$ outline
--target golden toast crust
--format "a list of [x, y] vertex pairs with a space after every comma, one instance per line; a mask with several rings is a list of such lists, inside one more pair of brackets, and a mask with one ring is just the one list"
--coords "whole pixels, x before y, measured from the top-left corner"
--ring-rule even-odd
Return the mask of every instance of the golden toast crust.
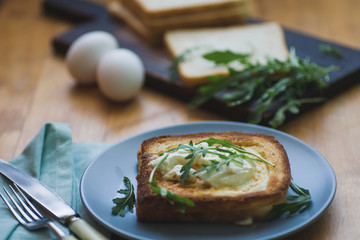
[[[282, 145], [272, 136], [261, 134], [253, 134], [238, 132], [223, 132], [219, 133], [211, 132], [206, 133], [199, 133], [180, 135], [172, 135], [155, 137], [144, 141], [141, 145], [137, 153], [138, 157], [138, 171], [137, 180], [138, 182], [136, 212], [139, 221], [172, 222], [236, 222], [251, 218], [255, 220], [260, 220], [265, 218], [267, 213], [270, 211], [273, 205], [285, 201], [290, 181], [290, 166], [286, 152]], [[267, 166], [271, 171], [267, 187], [262, 191], [224, 195], [215, 194], [217, 189], [210, 188], [180, 186], [179, 182], [164, 180], [161, 177], [160, 173], [155, 174], [158, 185], [167, 189], [183, 197], [187, 197], [195, 203], [195, 207], [186, 207], [186, 213], [180, 213], [176, 204], [172, 205], [164, 198], [160, 198], [150, 189], [148, 181], [152, 168], [148, 163], [152, 160], [154, 156], [170, 148], [177, 147], [179, 143], [188, 144], [190, 140], [197, 142], [210, 138], [225, 139], [236, 145], [243, 147], [251, 147], [269, 161], [276, 165], [275, 167]]]

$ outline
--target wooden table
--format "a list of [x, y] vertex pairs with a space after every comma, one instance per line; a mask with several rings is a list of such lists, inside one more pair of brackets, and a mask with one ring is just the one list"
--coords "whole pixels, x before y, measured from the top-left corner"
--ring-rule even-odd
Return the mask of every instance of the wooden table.
[[[40, 0], [4, 0], [0, 6], [0, 156], [7, 161], [18, 155], [46, 122], [65, 122], [71, 124], [74, 141], [89, 142], [97, 142], [102, 141], [114, 143], [126, 137], [154, 128], [192, 121], [207, 120], [229, 120], [202, 110], [191, 110], [182, 102], [146, 88], [132, 101], [121, 104], [113, 103], [104, 98], [96, 87], [77, 87], [64, 64], [64, 59], [54, 54], [50, 44], [52, 37], [72, 27], [71, 23], [47, 16], [42, 13]], [[289, 238], [290, 239], [360, 239], [360, 209], [357, 205], [360, 198], [360, 167], [358, 163], [357, 145], [360, 135], [360, 85], [357, 84], [319, 107], [305, 113], [284, 125], [280, 129], [306, 142], [322, 153], [332, 166], [337, 176], [337, 191], [334, 201], [320, 219], [310, 226]], [[355, 48], [360, 49], [360, 2], [356, 0], [335, 0], [331, 1], [321, 0], [286, 1], [276, 0], [269, 1], [253, 0], [251, 6], [252, 16], [268, 20], [277, 21], [287, 27]]]

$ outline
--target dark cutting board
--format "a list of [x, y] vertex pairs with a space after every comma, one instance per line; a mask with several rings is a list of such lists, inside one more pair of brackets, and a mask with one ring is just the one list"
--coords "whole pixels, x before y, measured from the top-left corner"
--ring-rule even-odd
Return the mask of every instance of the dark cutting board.
[[[74, 28], [66, 32], [54, 37], [52, 44], [56, 53], [65, 55], [68, 48], [75, 39], [84, 33], [97, 30], [107, 31], [115, 35], [121, 47], [131, 49], [139, 55], [144, 63], [147, 75], [145, 85], [161, 92], [185, 101], [192, 99], [197, 94], [194, 89], [184, 87], [179, 80], [175, 82], [168, 82], [168, 68], [171, 63], [171, 57], [163, 47], [153, 47], [140, 38], [121, 22], [111, 17], [105, 6], [96, 3], [78, 0], [45, 0], [43, 3], [43, 9], [45, 13], [72, 22], [76, 24]], [[284, 28], [286, 41], [288, 47], [295, 47], [297, 55], [301, 58], [309, 57], [311, 61], [325, 67], [332, 65], [339, 66], [339, 70], [330, 73], [330, 79], [329, 86], [323, 94], [327, 97], [333, 96], [360, 81], [360, 51], [290, 30]], [[251, 104], [228, 108], [221, 100], [215, 98], [210, 101], [201, 107], [233, 120], [240, 121], [246, 121], [246, 118], [251, 111]], [[321, 43], [328, 44], [343, 51], [343, 58], [339, 59], [331, 56], [324, 55], [318, 48]], [[281, 105], [274, 103], [264, 117], [266, 121]], [[312, 107], [316, 104], [309, 104], [301, 108], [301, 112]], [[320, 93], [313, 93], [314, 97]], [[290, 119], [294, 116], [288, 116], [287, 119]]]

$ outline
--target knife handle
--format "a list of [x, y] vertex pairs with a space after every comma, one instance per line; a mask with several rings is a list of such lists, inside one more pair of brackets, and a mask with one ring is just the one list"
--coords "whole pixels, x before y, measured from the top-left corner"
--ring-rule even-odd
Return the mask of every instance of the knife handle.
[[74, 236], [72, 235], [68, 235], [62, 238], [60, 239], [63, 240], [79, 240]]
[[108, 239], [90, 225], [84, 220], [76, 217], [77, 218], [73, 218], [69, 225], [70, 230], [76, 234], [79, 237], [84, 240], [104, 240]]
[[47, 224], [47, 225], [59, 239], [64, 240], [78, 240], [75, 236], [71, 235], [68, 235], [52, 221], [48, 221]]

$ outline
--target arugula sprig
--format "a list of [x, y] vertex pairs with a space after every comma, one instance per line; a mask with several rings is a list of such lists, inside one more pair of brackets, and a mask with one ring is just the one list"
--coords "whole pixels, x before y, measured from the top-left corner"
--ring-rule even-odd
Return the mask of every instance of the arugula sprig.
[[[208, 140], [204, 140], [199, 143], [204, 142], [205, 142], [210, 146], [212, 146], [218, 144], [224, 147], [231, 148], [237, 151], [238, 153], [225, 149], [217, 147], [215, 149], [216, 151], [225, 153], [226, 155], [219, 154], [220, 158], [222, 159], [222, 161], [212, 160], [210, 160], [211, 164], [207, 165], [208, 164], [202, 164], [202, 168], [201, 168], [193, 174], [198, 174], [204, 171], [208, 172], [214, 170], [214, 169], [218, 171], [223, 165], [227, 165], [227, 166], [231, 163], [229, 162], [234, 162], [242, 165], [244, 163], [236, 159], [248, 160], [253, 161], [265, 162], [270, 165], [274, 167], [275, 167], [275, 165], [265, 159], [260, 155], [250, 152], [241, 147], [237, 146], [233, 144], [227, 140], [222, 140], [214, 138], [209, 138]], [[252, 156], [254, 157], [249, 157], [248, 155]]]
[[176, 79], [178, 75], [178, 69], [177, 71], [178, 66], [181, 62], [185, 61], [185, 56], [191, 51], [189, 50], [187, 51], [186, 51], [182, 54], [177, 57], [174, 58], [171, 64], [168, 68], [169, 74], [169, 80], [170, 82], [174, 82]]
[[339, 49], [335, 48], [336, 47], [324, 43], [319, 45], [319, 50], [326, 55], [332, 56], [336, 58], [341, 59], [343, 56], [343, 51]]
[[299, 186], [292, 180], [291, 179], [290, 186], [294, 191], [297, 195], [288, 195], [287, 198], [287, 202], [275, 205], [268, 215], [267, 218], [270, 220], [278, 218], [286, 214], [291, 215], [298, 213], [300, 213], [307, 209], [311, 204], [311, 196], [309, 190], [303, 188]]
[[[211, 146], [218, 144], [224, 147], [231, 148], [237, 151], [238, 153], [225, 149], [218, 147], [210, 147], [208, 148], [196, 147], [192, 141], [188, 144], [179, 144], [178, 147], [172, 148], [160, 154], [160, 156], [172, 152], [176, 151], [180, 149], [187, 149], [191, 152], [184, 158], [190, 160], [184, 165], [183, 165], [180, 171], [182, 173], [180, 179], [181, 186], [187, 179], [189, 175], [192, 166], [194, 162], [198, 155], [206, 156], [206, 154], [215, 155], [222, 159], [222, 161], [212, 160], [209, 161], [213, 163], [210, 165], [202, 165], [203, 168], [201, 168], [195, 173], [199, 173], [205, 170], [209, 170], [215, 167], [218, 171], [222, 165], [229, 165], [231, 161], [240, 164], [244, 164], [237, 159], [265, 162], [270, 165], [274, 167], [275, 165], [265, 159], [260, 155], [253, 153], [233, 144], [227, 140], [222, 140], [214, 138], [208, 138], [210, 139], [200, 141], [199, 144], [204, 142]], [[246, 156], [247, 155], [253, 156], [254, 158]], [[164, 161], [168, 155], [163, 159]]]
[[203, 56], [204, 58], [212, 61], [216, 64], [227, 64], [231, 62], [236, 60], [245, 65], [249, 63], [248, 60], [248, 58], [252, 55], [250, 54], [236, 53], [229, 51], [231, 50], [226, 50], [224, 51], [216, 51], [204, 54]]
[[195, 207], [195, 203], [189, 199], [178, 195], [173, 192], [166, 189], [158, 186], [156, 180], [155, 178], [154, 180], [154, 175], [159, 166], [166, 160], [168, 155], [158, 162], [152, 170], [150, 174], [149, 181], [149, 185], [152, 191], [156, 193], [159, 196], [166, 197], [170, 204], [174, 205], [176, 201], [180, 212], [184, 213], [185, 211], [185, 205], [187, 205], [191, 207]]
[[126, 210], [127, 208], [132, 214], [134, 206], [136, 202], [134, 190], [134, 188], [132, 184], [128, 178], [124, 176], [123, 181], [126, 188], [127, 189], [121, 189], [117, 191], [117, 192], [121, 194], [125, 194], [125, 196], [121, 198], [115, 198], [112, 200], [115, 205], [112, 209], [112, 214], [115, 215], [119, 215], [123, 217], [125, 216]]
[[[295, 50], [291, 47], [289, 56], [284, 62], [276, 59], [267, 59], [266, 63], [262, 64], [258, 62], [254, 63], [250, 61], [251, 54], [239, 54], [228, 51], [216, 51], [203, 55], [204, 58], [217, 64], [223, 64], [228, 66], [229, 76], [208, 76], [210, 84], [198, 87], [200, 95], [194, 98], [189, 104], [190, 107], [198, 107], [214, 97], [221, 99], [230, 107], [251, 102], [253, 103], [253, 112], [249, 117], [248, 121], [256, 124], [261, 122], [265, 113], [274, 101], [288, 105], [284, 108], [278, 109], [273, 118], [269, 120], [268, 124], [274, 128], [280, 126], [284, 121], [287, 112], [295, 114], [300, 111], [300, 106], [306, 103], [317, 103], [325, 98], [304, 98], [304, 95], [310, 90], [322, 90], [328, 86], [329, 72], [336, 70], [338, 67], [332, 66], [324, 68], [314, 63], [311, 63], [309, 59], [299, 59], [296, 55]], [[238, 61], [244, 66], [244, 70], [235, 70], [227, 64], [233, 61]]]
[[[244, 159], [247, 160], [252, 160], [256, 161], [265, 162], [270, 165], [274, 167], [275, 167], [275, 165], [264, 158], [261, 155], [253, 153], [244, 149], [244, 148], [237, 146], [228, 141], [229, 140], [223, 139], [224, 140], [214, 138], [210, 138], [207, 140], [203, 140], [199, 143], [204, 142], [206, 142], [209, 146], [213, 146], [214, 145], [219, 144], [224, 147], [231, 148], [242, 154], [236, 154], [234, 155], [239, 155], [239, 157]], [[244, 154], [250, 155], [254, 157], [256, 158], [250, 158], [245, 156]], [[217, 151], [222, 151], [224, 150], [220, 148], [216, 148]], [[233, 154], [235, 153], [231, 151], [227, 151], [228, 153]]]
[[[189, 161], [184, 165], [182, 167], [180, 171], [182, 173], [180, 179], [180, 185], [184, 184], [188, 177], [190, 172], [191, 166], [192, 166], [194, 161], [199, 154], [200, 154], [204, 157], [209, 151], [208, 149], [198, 148], [195, 147], [192, 141], [188, 144], [189, 145], [179, 144], [179, 146], [166, 151], [161, 154], [162, 155], [166, 153], [172, 152], [176, 151], [180, 149], [188, 149], [192, 152], [190, 154], [185, 157], [185, 159], [189, 159]], [[215, 154], [217, 153], [212, 153]]]
[[169, 76], [169, 80], [170, 82], [174, 82], [178, 76], [178, 65], [182, 62], [184, 62], [189, 55], [194, 51], [199, 49], [199, 47], [195, 47], [187, 49], [186, 49], [183, 53], [173, 59], [173, 60], [168, 68]]

